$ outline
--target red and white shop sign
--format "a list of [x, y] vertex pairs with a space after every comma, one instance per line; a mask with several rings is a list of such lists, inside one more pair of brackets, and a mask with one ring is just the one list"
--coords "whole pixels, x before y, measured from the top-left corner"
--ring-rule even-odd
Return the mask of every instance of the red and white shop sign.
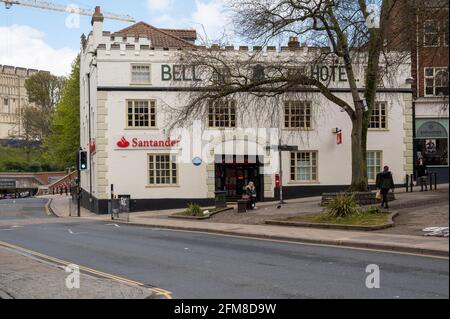
[[338, 145], [342, 144], [342, 131], [338, 131], [336, 136], [337, 138], [337, 143]]
[[153, 138], [150, 136], [124, 136], [122, 135], [115, 138], [115, 149], [120, 150], [150, 149], [154, 150], [159, 149], [171, 149], [179, 147], [180, 140], [175, 140], [168, 138]]

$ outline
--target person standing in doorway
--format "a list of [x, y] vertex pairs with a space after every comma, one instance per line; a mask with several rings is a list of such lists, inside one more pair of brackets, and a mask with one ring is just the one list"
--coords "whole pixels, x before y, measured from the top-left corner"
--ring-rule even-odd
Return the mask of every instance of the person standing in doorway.
[[256, 189], [253, 182], [251, 180], [246, 187], [245, 191], [249, 198], [249, 203], [250, 209], [256, 209], [256, 198], [257, 194], [256, 193]]
[[421, 187], [421, 191], [423, 191], [425, 185], [425, 191], [429, 190], [428, 189], [427, 182], [428, 176], [428, 172], [427, 167], [423, 158], [419, 159], [417, 167], [417, 177]]
[[389, 208], [388, 203], [388, 194], [390, 189], [394, 190], [394, 185], [392, 173], [389, 171], [389, 167], [385, 165], [383, 171], [378, 174], [377, 173], [376, 182], [376, 187], [381, 190], [380, 191], [382, 196], [382, 202], [381, 207], [383, 207], [387, 209]]

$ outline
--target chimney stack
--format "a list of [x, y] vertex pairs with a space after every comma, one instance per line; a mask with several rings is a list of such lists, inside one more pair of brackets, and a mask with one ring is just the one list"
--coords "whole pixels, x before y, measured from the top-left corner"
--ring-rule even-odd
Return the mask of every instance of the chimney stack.
[[101, 14], [101, 10], [100, 6], [96, 6], [95, 9], [95, 11], [92, 17], [91, 23], [93, 26], [95, 22], [99, 22], [103, 23], [104, 19], [104, 17], [102, 13]]
[[95, 11], [92, 17], [91, 23], [93, 27], [93, 44], [94, 48], [97, 48], [98, 44], [102, 43], [103, 29], [103, 25], [104, 17], [102, 13], [101, 12], [100, 6], [96, 6]]
[[291, 36], [293, 37], [289, 37], [288, 47], [291, 49], [296, 49], [300, 48], [300, 44], [298, 40], [298, 37], [297, 37]]

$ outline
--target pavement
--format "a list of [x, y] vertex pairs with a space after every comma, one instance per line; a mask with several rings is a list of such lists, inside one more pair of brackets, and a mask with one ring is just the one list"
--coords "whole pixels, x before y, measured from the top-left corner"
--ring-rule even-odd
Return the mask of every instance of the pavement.
[[[136, 212], [115, 220], [116, 223], [126, 223], [130, 225], [222, 234], [238, 236], [324, 245], [331, 245], [407, 253], [449, 257], [449, 238], [428, 237], [408, 234], [400, 234], [393, 230], [370, 232], [308, 228], [268, 225], [260, 224], [265, 220], [275, 217], [296, 215], [303, 213], [308, 214], [321, 212], [322, 208], [318, 205], [320, 197], [290, 200], [280, 209], [276, 208], [277, 203], [258, 203], [258, 210], [243, 214], [232, 212], [219, 213], [212, 218], [205, 221], [172, 219], [167, 216], [180, 210]], [[435, 209], [436, 204], [441, 205], [441, 210], [448, 206], [448, 185], [439, 185], [439, 192], [434, 191], [406, 193], [400, 189], [396, 191], [397, 200], [391, 203], [391, 211], [402, 211], [401, 216], [407, 211], [413, 210], [420, 206], [422, 215], [427, 214], [427, 209]], [[50, 207], [56, 214], [62, 217], [68, 216], [69, 208], [67, 199], [58, 195], [48, 197], [52, 200]], [[447, 221], [446, 225], [435, 225], [433, 218], [421, 218], [428, 223], [418, 225], [423, 228], [433, 226], [448, 226], [448, 211], [439, 210], [441, 223]], [[81, 215], [83, 219], [102, 221], [111, 221], [110, 215], [95, 215], [82, 208]], [[220, 215], [233, 217], [221, 222]], [[415, 232], [421, 230], [416, 225]]]
[[112, 280], [91, 276], [87, 274], [80, 273], [79, 279], [80, 285], [79, 289], [74, 288], [69, 290], [66, 285], [66, 280], [70, 273], [66, 273], [64, 266], [44, 262], [0, 246], [0, 299], [91, 299], [95, 298], [114, 299], [141, 299], [152, 298], [152, 293], [146, 289], [136, 287], [132, 287]]
[[[0, 283], [4, 292], [12, 295], [20, 289], [26, 297], [37, 298], [44, 296], [67, 296], [68, 292], [61, 292], [57, 285], [64, 285], [64, 273], [55, 270], [55, 266], [77, 264], [84, 274], [121, 283], [133, 283], [133, 287], [147, 288], [160, 298], [194, 299], [199, 298], [256, 298], [260, 299], [271, 298], [415, 298], [448, 299], [449, 291], [448, 258], [329, 246], [313, 245], [288, 241], [264, 240], [247, 237], [165, 229], [158, 227], [133, 226], [101, 219], [57, 217], [47, 214], [45, 207], [46, 199], [29, 198], [15, 201], [7, 200], [0, 201], [0, 247], [5, 247], [42, 263], [50, 262], [51, 266], [38, 272], [36, 278], [24, 260], [12, 260], [6, 275], [0, 277]], [[370, 289], [365, 285], [368, 275], [367, 268], [376, 264], [380, 270], [380, 289]], [[111, 295], [104, 291], [104, 285], [97, 283], [92, 289], [92, 298], [104, 298]], [[11, 257], [2, 255], [0, 260], [7, 265]], [[90, 282], [92, 278], [82, 278], [81, 283]], [[23, 290], [24, 283], [33, 289]], [[213, 226], [218, 223], [206, 223]]]

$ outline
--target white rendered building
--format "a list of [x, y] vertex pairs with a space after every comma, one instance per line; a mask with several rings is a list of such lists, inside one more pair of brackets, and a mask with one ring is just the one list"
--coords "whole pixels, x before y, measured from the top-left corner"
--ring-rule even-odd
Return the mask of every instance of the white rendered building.
[[[246, 183], [253, 180], [257, 186], [259, 201], [272, 200], [280, 196], [277, 187], [279, 169], [278, 152], [267, 148], [281, 140], [283, 144], [298, 146], [298, 151], [282, 153], [283, 172], [281, 177], [284, 198], [304, 197], [344, 189], [351, 183], [351, 147], [350, 142], [351, 124], [348, 115], [312, 89], [307, 100], [292, 100], [288, 97], [279, 107], [283, 115], [278, 127], [261, 126], [253, 122], [251, 117], [240, 115], [243, 106], [238, 100], [212, 107], [208, 119], [198, 119], [191, 127], [173, 131], [168, 137], [170, 109], [182, 105], [185, 92], [189, 90], [189, 84], [196, 80], [195, 70], [179, 66], [175, 63], [179, 47], [190, 47], [195, 39], [195, 30], [157, 29], [142, 22], [116, 33], [103, 32], [103, 16], [98, 12], [93, 18], [93, 31], [82, 39], [81, 66], [81, 148], [90, 151], [88, 170], [81, 172], [82, 204], [98, 213], [106, 213], [108, 200], [113, 195], [130, 195], [132, 210], [149, 210], [178, 207], [185, 207], [187, 203], [194, 202], [204, 205], [213, 204], [216, 190], [225, 190], [230, 199], [239, 198]], [[404, 184], [406, 174], [412, 174], [412, 93], [406, 79], [410, 78], [410, 64], [400, 67], [399, 76], [390, 85], [379, 90], [377, 108], [371, 120], [371, 128], [368, 134], [367, 160], [369, 180], [373, 184], [376, 175], [385, 164], [390, 166], [396, 184]], [[340, 67], [324, 67], [323, 72], [335, 73], [335, 93], [351, 103], [351, 93], [345, 86], [345, 74]], [[263, 50], [266, 59], [280, 59], [289, 54], [308, 54], [308, 47], [294, 52], [284, 48], [280, 50]], [[228, 48], [233, 55], [246, 54], [245, 49], [235, 51]], [[336, 127], [342, 134], [337, 136]]]

